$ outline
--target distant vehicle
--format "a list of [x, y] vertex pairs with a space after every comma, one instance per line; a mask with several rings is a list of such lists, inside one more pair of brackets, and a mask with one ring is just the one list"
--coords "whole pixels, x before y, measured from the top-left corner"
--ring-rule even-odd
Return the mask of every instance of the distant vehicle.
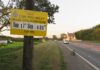
[[7, 40], [7, 43], [12, 43], [14, 41], [10, 40]]
[[69, 44], [70, 43], [66, 40], [63, 40], [64, 45], [65, 44]]
[[7, 44], [7, 40], [0, 40], [0, 44]]
[[14, 42], [11, 40], [0, 40], [0, 44], [6, 44]]

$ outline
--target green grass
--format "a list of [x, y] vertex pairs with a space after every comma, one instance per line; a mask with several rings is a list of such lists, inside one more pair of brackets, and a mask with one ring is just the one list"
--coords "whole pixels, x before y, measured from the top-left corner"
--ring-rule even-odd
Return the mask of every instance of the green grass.
[[99, 43], [100, 43], [100, 41], [94, 41], [92, 42]]
[[86, 42], [97, 43], [99, 43], [100, 45], [100, 41], [87, 41], [86, 39]]
[[[40, 43], [36, 43], [34, 50], [34, 54], [33, 65], [34, 70], [65, 70], [65, 68], [63, 60], [62, 54], [57, 46], [58, 46], [57, 44], [51, 41], [47, 42], [38, 44]], [[6, 45], [1, 46], [0, 49], [0, 70], [22, 70], [22, 58], [23, 52], [21, 51], [23, 51], [22, 47], [23, 49], [22, 44], [24, 43], [20, 42], [13, 42], [13, 43]]]
[[21, 69], [22, 65], [21, 67], [22, 63], [22, 42], [13, 42], [13, 43], [1, 46], [0, 49], [0, 70], [23, 70]]
[[63, 59], [61, 54], [62, 54], [57, 46], [59, 45], [55, 44], [57, 43], [51, 42], [50, 41], [45, 43], [40, 44], [35, 47], [34, 60], [34, 70], [62, 70], [66, 69], [62, 67], [64, 67]]
[[67, 70], [66, 63], [64, 62], [64, 58], [63, 53], [62, 53], [60, 48], [59, 47], [60, 53], [61, 58], [60, 56], [61, 68], [61, 70]]

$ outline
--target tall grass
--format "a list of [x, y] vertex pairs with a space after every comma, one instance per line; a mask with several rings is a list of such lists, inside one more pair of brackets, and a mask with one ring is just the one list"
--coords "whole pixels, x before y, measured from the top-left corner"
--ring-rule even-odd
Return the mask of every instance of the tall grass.
[[33, 63], [34, 61], [34, 68], [33, 66], [34, 70], [61, 70], [61, 54], [59, 50], [59, 48], [58, 48], [56, 43], [52, 42], [49, 41], [49, 42], [44, 43], [40, 44], [35, 47], [34, 59]]

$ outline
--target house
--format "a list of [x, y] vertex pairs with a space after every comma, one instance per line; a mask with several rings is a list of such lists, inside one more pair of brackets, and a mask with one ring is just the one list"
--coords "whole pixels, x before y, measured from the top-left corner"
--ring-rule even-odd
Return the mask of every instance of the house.
[[66, 33], [68, 34], [63, 33], [62, 35], [61, 33], [61, 39], [64, 40], [72, 41], [76, 40], [75, 34], [73, 33]]
[[75, 34], [73, 33], [68, 33], [66, 34], [67, 36], [66, 40], [72, 41], [76, 40]]

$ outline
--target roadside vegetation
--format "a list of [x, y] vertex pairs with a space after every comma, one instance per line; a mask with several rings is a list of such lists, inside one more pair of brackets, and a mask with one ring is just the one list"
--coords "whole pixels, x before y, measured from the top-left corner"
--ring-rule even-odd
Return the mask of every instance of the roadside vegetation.
[[33, 66], [34, 70], [65, 70], [64, 62], [63, 59], [62, 54], [59, 49], [60, 48], [56, 46], [59, 46], [54, 42], [51, 41], [47, 42], [40, 44], [35, 47], [34, 60], [34, 68]]
[[1, 45], [0, 48], [0, 70], [21, 70], [22, 60], [22, 42], [14, 42], [9, 44], [3, 45]]
[[[65, 70], [64, 62], [63, 59], [62, 54], [59, 48], [55, 42], [50, 41], [48, 42], [40, 43], [40, 42], [35, 44], [34, 51], [34, 57], [33, 62], [34, 68], [33, 66], [34, 70]], [[23, 46], [22, 48], [23, 43], [21, 42], [15, 42], [5, 45], [0, 46], [0, 70], [22, 70], [22, 59], [23, 51], [22, 53], [23, 49], [22, 50]]]
[[76, 38], [78, 39], [91, 41], [99, 42], [100, 44], [100, 24], [96, 25], [96, 26], [89, 29], [82, 30], [75, 32]]

